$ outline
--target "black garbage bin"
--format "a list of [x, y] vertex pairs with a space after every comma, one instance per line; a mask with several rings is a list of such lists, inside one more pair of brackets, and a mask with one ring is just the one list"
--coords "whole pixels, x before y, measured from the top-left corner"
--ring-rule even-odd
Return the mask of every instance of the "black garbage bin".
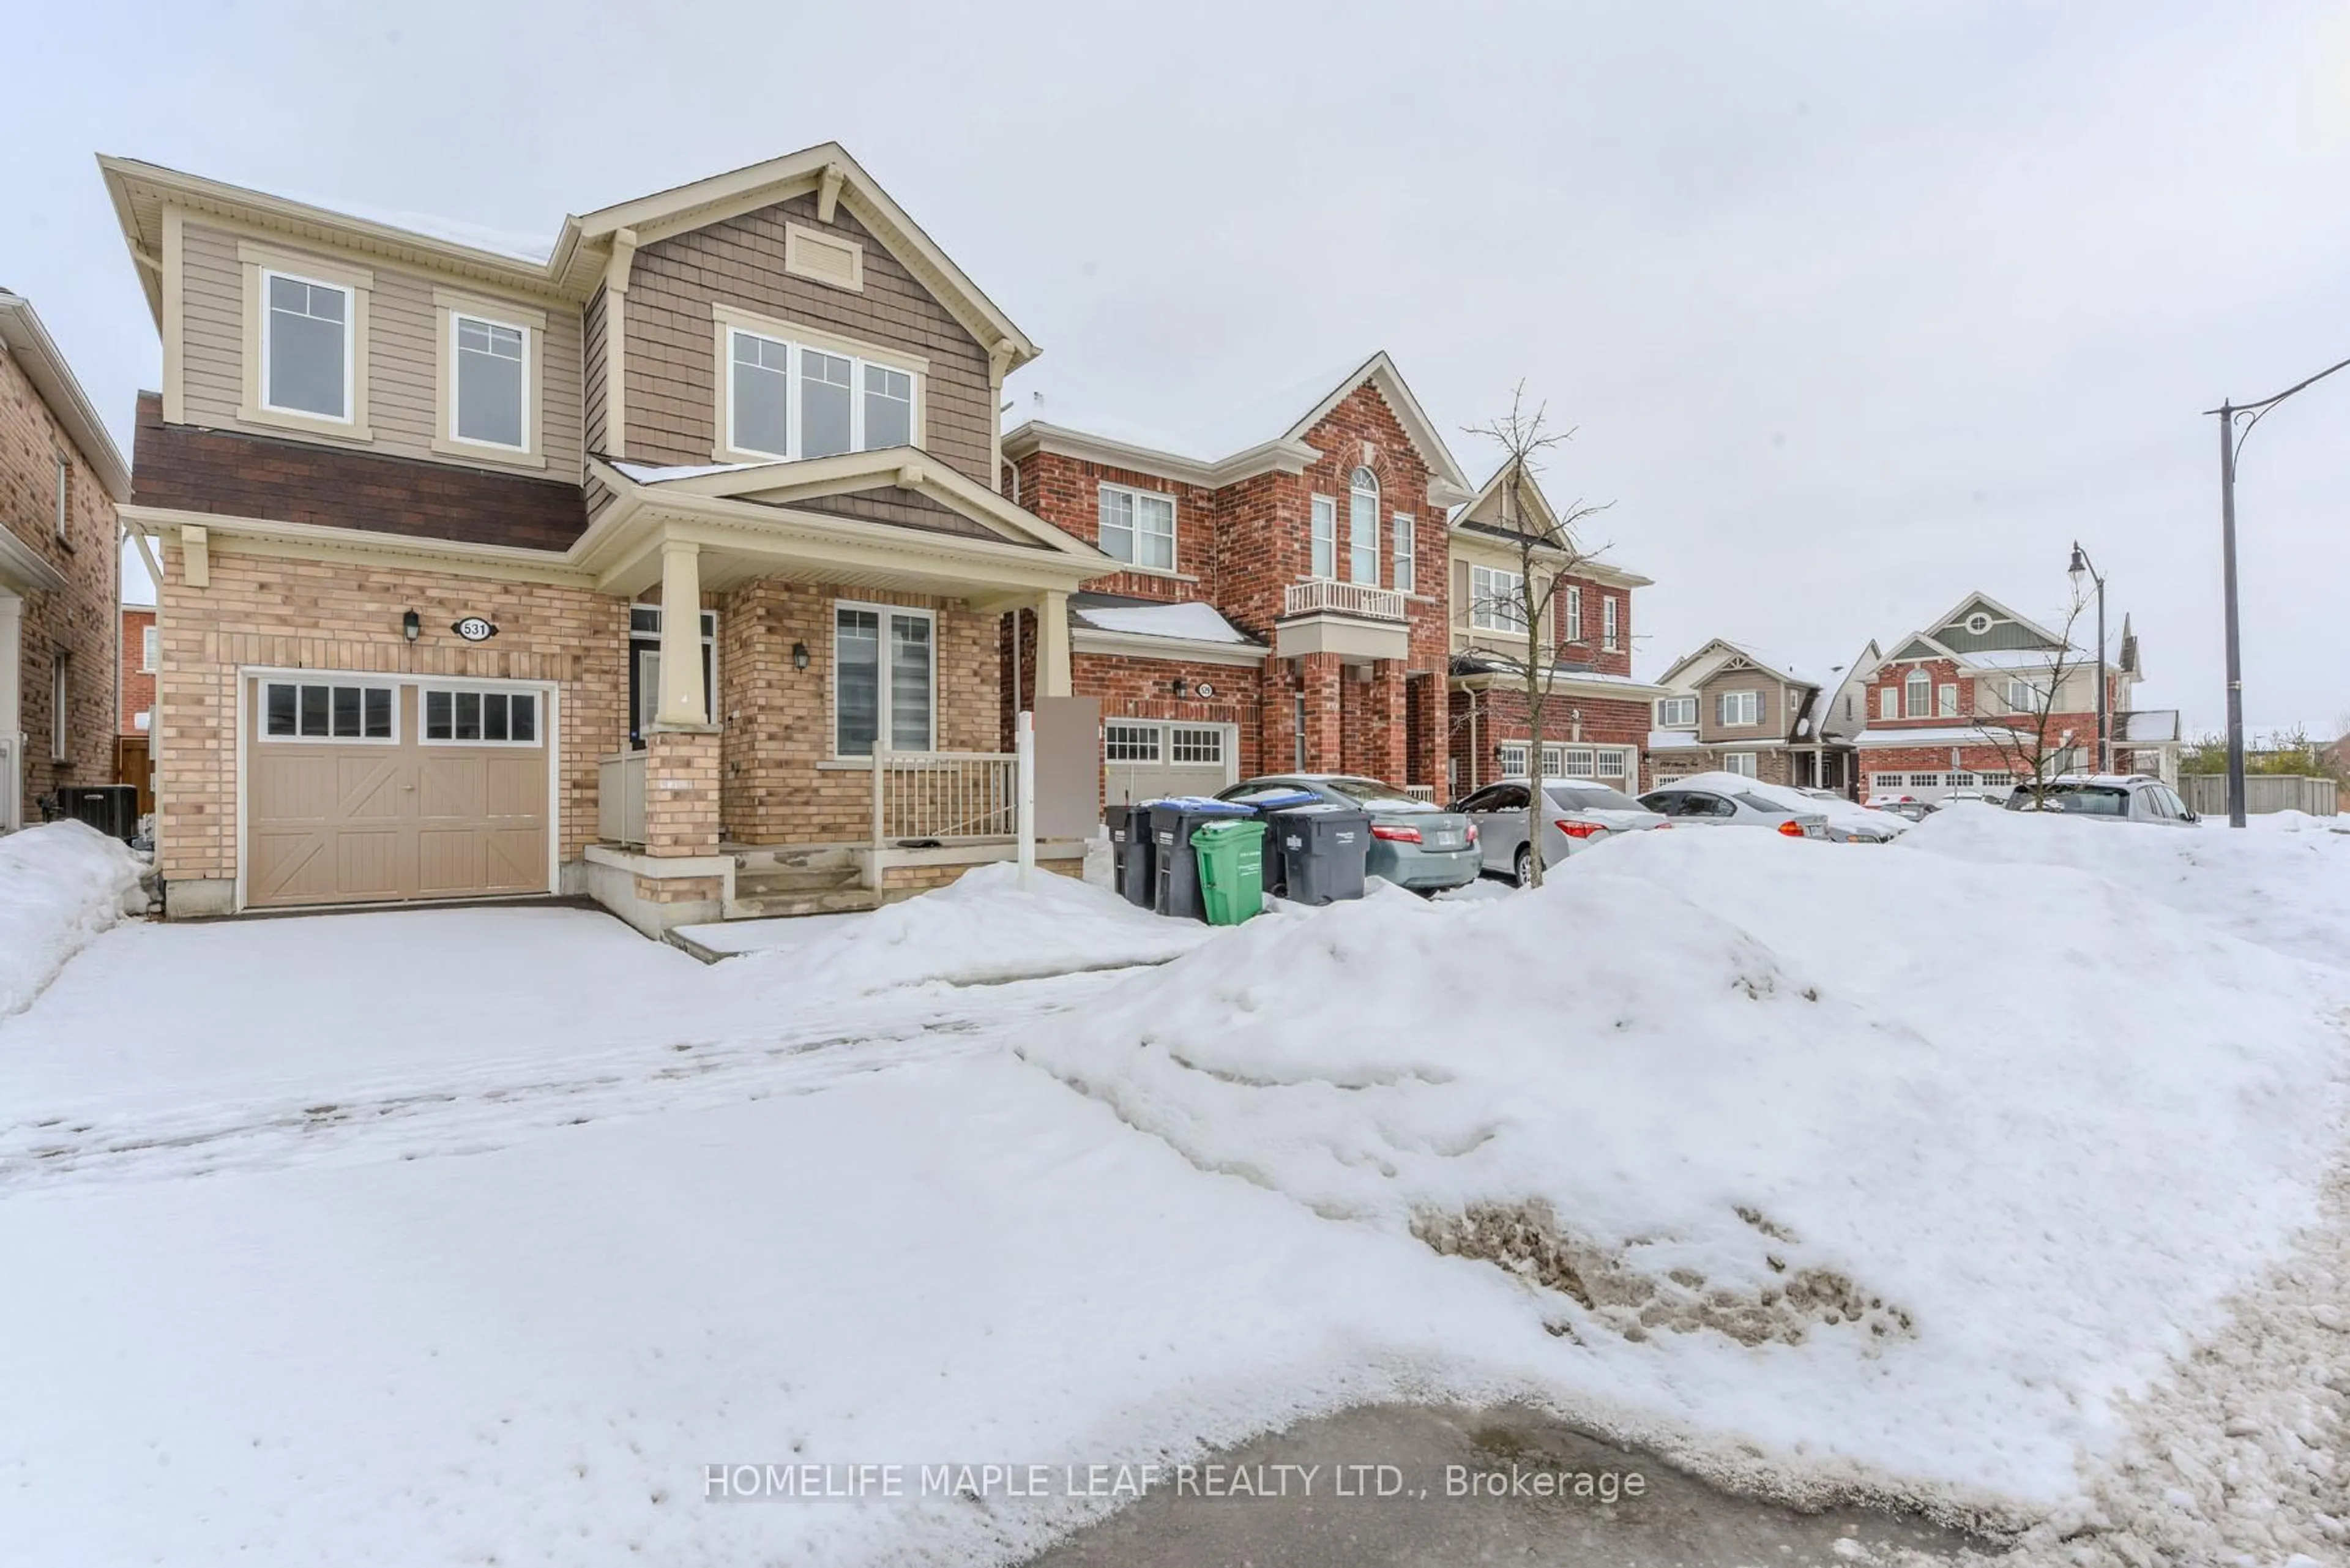
[[84, 823], [105, 834], [128, 843], [136, 836], [138, 827], [137, 786], [127, 784], [109, 785], [61, 785], [57, 792], [60, 815]]
[[1156, 896], [1155, 847], [1151, 828], [1151, 809], [1148, 803], [1128, 802], [1110, 805], [1104, 815], [1114, 850], [1114, 877], [1116, 888], [1128, 901], [1144, 909], [1152, 909]]
[[1371, 834], [1369, 813], [1331, 803], [1319, 803], [1268, 812], [1267, 863], [1280, 862], [1284, 898], [1312, 906], [1364, 897], [1367, 862]]
[[1197, 862], [1191, 837], [1193, 829], [1205, 823], [1255, 815], [1249, 807], [1206, 797], [1176, 797], [1149, 803], [1150, 835], [1155, 859], [1153, 908], [1158, 913], [1205, 921], [1206, 910], [1200, 888]]

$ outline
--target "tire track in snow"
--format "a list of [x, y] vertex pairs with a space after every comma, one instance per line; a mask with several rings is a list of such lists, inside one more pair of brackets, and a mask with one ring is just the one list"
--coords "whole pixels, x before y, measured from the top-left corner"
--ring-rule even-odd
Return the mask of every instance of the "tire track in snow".
[[959, 991], [949, 1006], [927, 993], [911, 1008], [876, 999], [804, 1020], [795, 1030], [599, 1048], [556, 1058], [501, 1059], [417, 1082], [378, 1082], [323, 1102], [315, 1096], [210, 1104], [180, 1114], [122, 1121], [56, 1115], [0, 1124], [0, 1195], [68, 1185], [151, 1180], [313, 1164], [415, 1159], [492, 1151], [551, 1131], [611, 1118], [708, 1107], [820, 1091], [868, 1075], [1006, 1048], [1020, 1027], [1073, 1007], [1114, 978], [1108, 971]]

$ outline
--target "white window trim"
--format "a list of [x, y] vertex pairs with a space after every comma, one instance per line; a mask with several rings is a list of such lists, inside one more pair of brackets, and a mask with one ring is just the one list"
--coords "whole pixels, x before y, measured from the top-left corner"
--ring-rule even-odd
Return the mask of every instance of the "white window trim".
[[[1116, 718], [1104, 720], [1104, 759], [1106, 765], [1113, 767], [1130, 767], [1159, 764], [1166, 759], [1162, 756], [1168, 726], [1153, 722]], [[1113, 743], [1130, 745], [1139, 737], [1148, 736], [1150, 750], [1149, 756], [1113, 756], [1110, 749]], [[1113, 732], [1124, 732], [1114, 737]]]
[[1601, 644], [1603, 651], [1616, 651], [1619, 649], [1619, 614], [1618, 600], [1612, 596], [1602, 595], [1603, 621]]
[[930, 745], [915, 753], [905, 753], [892, 743], [889, 750], [898, 754], [920, 754], [939, 750], [938, 679], [941, 653], [935, 609], [843, 598], [833, 600], [830, 630], [827, 755], [832, 762], [870, 767], [871, 756], [845, 755], [839, 752], [839, 613], [843, 610], [873, 612], [881, 618], [877, 679], [876, 749], [889, 738], [892, 722], [892, 684], [889, 664], [889, 617], [895, 615], [920, 617], [931, 623], [929, 683]]
[[[427, 747], [494, 748], [535, 751], [546, 743], [546, 704], [538, 700], [538, 692], [507, 686], [477, 684], [468, 681], [427, 681], [417, 684], [418, 731], [417, 744]], [[535, 739], [527, 741], [476, 739], [436, 739], [430, 736], [426, 715], [426, 699], [432, 692], [467, 693], [529, 698], [533, 702]], [[397, 705], [395, 701], [395, 732], [398, 728]]]
[[1898, 719], [1900, 715], [1901, 698], [1898, 688], [1889, 684], [1878, 690], [1877, 717], [1880, 722]]
[[137, 669], [140, 673], [150, 674], [156, 672], [160, 659], [160, 625], [151, 623], [141, 628], [140, 662]]
[[[1698, 724], [1698, 699], [1692, 695], [1662, 698], [1658, 701], [1656, 727], [1659, 729], [1694, 727]], [[1676, 716], [1684, 711], [1685, 705], [1686, 717]]]
[[[1380, 525], [1382, 493], [1376, 473], [1360, 465], [1350, 472], [1347, 497], [1346, 539], [1347, 581], [1367, 586], [1380, 585], [1379, 558], [1381, 554]], [[1367, 496], [1369, 527], [1367, 544], [1359, 540], [1357, 528], [1357, 503]], [[1370, 481], [1367, 486], [1354, 482], [1354, 473], [1367, 473]], [[1359, 575], [1358, 567], [1367, 556], [1369, 567], [1368, 576]]]
[[1936, 695], [1936, 717], [1960, 717], [1959, 686], [1955, 683], [1944, 682], [1938, 685]]
[[50, 759], [53, 764], [63, 764], [71, 761], [70, 743], [71, 657], [68, 650], [59, 649], [53, 652], [50, 693]]
[[[926, 409], [930, 366], [929, 358], [842, 337], [806, 325], [713, 304], [716, 386], [718, 390], [712, 458], [723, 462], [802, 462], [801, 355], [808, 349], [851, 360], [850, 437], [852, 452], [864, 451], [864, 369], [872, 366], [907, 375], [910, 379], [910, 446], [927, 450]], [[784, 346], [787, 349], [785, 373], [788, 389], [785, 452], [776, 452], [734, 444], [733, 337], [738, 333]]]
[[[1471, 630], [1504, 632], [1522, 635], [1527, 630], [1524, 616], [1524, 579], [1522, 574], [1506, 569], [1471, 563], [1470, 568], [1470, 624]], [[1479, 590], [1480, 573], [1489, 586], [1483, 593]], [[1515, 594], [1503, 608], [1505, 594]]]
[[[264, 265], [259, 270], [259, 348], [257, 410], [276, 418], [354, 430], [359, 426], [356, 380], [357, 368], [359, 291], [350, 285], [288, 268]], [[342, 416], [328, 415], [276, 403], [272, 398], [270, 358], [273, 312], [269, 301], [271, 281], [280, 278], [337, 292], [344, 297]]]
[[1752, 752], [1733, 752], [1723, 754], [1723, 771], [1743, 777], [1759, 781], [1759, 754]]
[[[1169, 509], [1170, 532], [1169, 536], [1170, 564], [1164, 567], [1111, 555], [1111, 558], [1134, 570], [1149, 573], [1180, 574], [1182, 557], [1180, 538], [1181, 533], [1180, 504], [1175, 494], [1103, 480], [1097, 484], [1097, 546], [1109, 555], [1106, 546], [1099, 545], [1099, 503], [1101, 494], [1113, 493], [1165, 502]], [[1133, 531], [1139, 550], [1142, 533], [1139, 525], [1140, 507], [1136, 507], [1137, 526]]]
[[[1716, 693], [1716, 723], [1719, 728], [1752, 728], [1759, 726], [1762, 722], [1762, 692], [1756, 689], [1736, 690]], [[1731, 717], [1732, 700], [1736, 700], [1735, 706], [1738, 717]]]
[[1416, 528], [1416, 519], [1412, 514], [1398, 512], [1393, 514], [1391, 542], [1392, 561], [1390, 574], [1392, 586], [1399, 591], [1410, 594], [1418, 593]]
[[[318, 670], [294, 674], [265, 675], [260, 678], [257, 708], [254, 717], [255, 739], [265, 745], [343, 745], [395, 746], [400, 743], [402, 733], [401, 706], [399, 682], [352, 677], [341, 671]], [[390, 692], [391, 733], [389, 737], [272, 735], [268, 732], [268, 691], [274, 685], [346, 687]]]
[[[1922, 670], [1912, 670], [1901, 681], [1901, 716], [1905, 718], [1932, 717], [1934, 698], [1933, 682], [1929, 674]], [[1923, 692], [1922, 696], [1913, 704], [1910, 694], [1914, 691]]]
[[1564, 641], [1573, 644], [1581, 644], [1585, 641], [1583, 615], [1582, 588], [1580, 583], [1568, 583], [1566, 588], [1564, 612], [1569, 627]]
[[66, 454], [55, 453], [56, 472], [55, 515], [54, 523], [55, 537], [59, 543], [70, 543], [71, 463]]
[[[1336, 497], [1316, 493], [1309, 497], [1309, 556], [1307, 580], [1336, 580], [1338, 576], [1338, 517]], [[1326, 542], [1328, 547], [1328, 565], [1326, 572], [1315, 558], [1318, 547]]]
[[[482, 462], [538, 469], [548, 466], [544, 450], [546, 317], [544, 312], [514, 303], [436, 287], [432, 293], [438, 321], [436, 357], [436, 424], [431, 448], [436, 452]], [[456, 340], [461, 318], [521, 332], [524, 340], [522, 446], [515, 447], [458, 435], [458, 352]]]

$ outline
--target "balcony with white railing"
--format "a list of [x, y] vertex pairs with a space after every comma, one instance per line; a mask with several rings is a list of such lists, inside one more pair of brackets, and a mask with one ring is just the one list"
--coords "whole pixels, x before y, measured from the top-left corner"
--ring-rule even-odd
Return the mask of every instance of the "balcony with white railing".
[[1284, 591], [1284, 617], [1296, 617], [1316, 614], [1331, 614], [1374, 620], [1399, 622], [1405, 621], [1407, 596], [1400, 591], [1374, 585], [1316, 577], [1287, 585]]

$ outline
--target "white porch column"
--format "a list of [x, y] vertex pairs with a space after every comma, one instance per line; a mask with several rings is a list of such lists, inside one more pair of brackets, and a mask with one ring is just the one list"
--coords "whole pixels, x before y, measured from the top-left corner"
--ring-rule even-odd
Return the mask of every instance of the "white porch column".
[[655, 724], [705, 727], [710, 721], [703, 679], [698, 560], [699, 545], [691, 542], [669, 539], [662, 544], [662, 579], [659, 691]]
[[1038, 595], [1038, 621], [1036, 687], [1035, 696], [1038, 698], [1072, 696], [1067, 594], [1062, 591], [1047, 591]]

